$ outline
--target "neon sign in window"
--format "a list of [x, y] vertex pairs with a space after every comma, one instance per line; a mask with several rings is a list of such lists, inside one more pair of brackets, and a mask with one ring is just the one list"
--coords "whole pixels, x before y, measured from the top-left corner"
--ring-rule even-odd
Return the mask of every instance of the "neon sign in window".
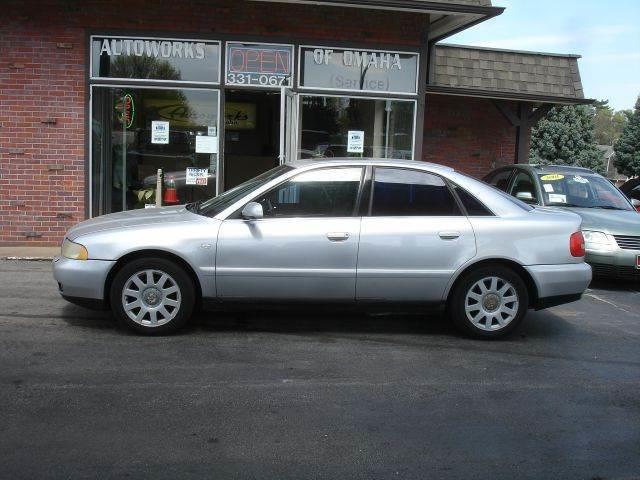
[[270, 87], [291, 86], [292, 59], [293, 53], [292, 47], [280, 45], [260, 44], [228, 43], [227, 48], [227, 67], [226, 84], [231, 85], [245, 85]]

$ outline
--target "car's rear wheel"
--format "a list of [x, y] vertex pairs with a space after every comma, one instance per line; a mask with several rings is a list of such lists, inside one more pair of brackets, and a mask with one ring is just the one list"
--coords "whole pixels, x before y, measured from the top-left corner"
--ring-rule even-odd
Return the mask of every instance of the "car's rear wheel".
[[110, 300], [113, 311], [120, 323], [140, 333], [151, 335], [160, 335], [172, 332], [183, 326], [191, 317], [195, 303], [195, 288], [189, 275], [178, 265], [170, 260], [159, 258], [140, 258], [128, 263], [115, 275], [110, 292]]
[[449, 304], [449, 312], [456, 327], [464, 333], [481, 338], [496, 338], [507, 334], [515, 329], [525, 316], [529, 302], [527, 287], [521, 277], [515, 271], [503, 266], [495, 265], [481, 267], [468, 273], [457, 283], [452, 292]]

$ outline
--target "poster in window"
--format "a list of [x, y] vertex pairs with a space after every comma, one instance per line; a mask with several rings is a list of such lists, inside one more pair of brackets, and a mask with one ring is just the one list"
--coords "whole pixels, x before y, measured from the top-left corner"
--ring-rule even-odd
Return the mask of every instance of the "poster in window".
[[251, 103], [227, 102], [225, 105], [225, 128], [228, 130], [254, 130], [256, 127], [256, 104]]
[[364, 131], [356, 130], [349, 130], [348, 134], [347, 153], [364, 153]]
[[152, 121], [152, 132], [151, 143], [156, 144], [169, 144], [169, 121]]

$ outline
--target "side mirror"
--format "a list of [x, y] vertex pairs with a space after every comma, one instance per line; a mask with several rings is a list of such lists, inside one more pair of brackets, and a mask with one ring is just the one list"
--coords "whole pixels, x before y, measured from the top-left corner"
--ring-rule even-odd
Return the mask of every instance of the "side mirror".
[[262, 219], [263, 217], [263, 210], [262, 205], [256, 202], [250, 202], [246, 204], [242, 210], [241, 215], [243, 219], [251, 220]]
[[639, 212], [640, 212], [640, 200], [633, 198], [635, 199], [631, 199], [632, 206]]
[[517, 192], [515, 197], [527, 203], [535, 203], [534, 197], [533, 196], [531, 192], [523, 191], [525, 192]]

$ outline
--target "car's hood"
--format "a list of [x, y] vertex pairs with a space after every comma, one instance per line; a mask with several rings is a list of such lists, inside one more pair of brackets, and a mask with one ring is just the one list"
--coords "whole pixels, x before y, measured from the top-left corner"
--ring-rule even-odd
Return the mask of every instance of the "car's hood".
[[640, 213], [632, 210], [625, 211], [619, 210], [612, 210], [593, 208], [567, 208], [567, 209], [580, 215], [583, 220], [582, 229], [589, 230], [602, 231], [614, 235], [619, 235], [640, 236]]
[[68, 231], [66, 236], [71, 240], [86, 235], [106, 230], [136, 227], [146, 225], [184, 222], [196, 220], [197, 216], [189, 211], [183, 206], [175, 206], [156, 208], [139, 209], [105, 215], [81, 222]]

